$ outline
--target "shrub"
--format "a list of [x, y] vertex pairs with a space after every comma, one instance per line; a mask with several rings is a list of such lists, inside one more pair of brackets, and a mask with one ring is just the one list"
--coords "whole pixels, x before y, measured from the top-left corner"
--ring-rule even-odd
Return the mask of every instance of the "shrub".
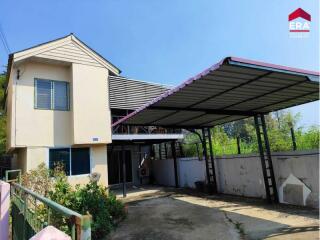
[[50, 176], [50, 172], [44, 163], [41, 163], [37, 168], [26, 173], [22, 175], [22, 185], [31, 190], [43, 196], [48, 197], [48, 194], [51, 189], [53, 184], [53, 180]]
[[[92, 239], [100, 239], [105, 237], [117, 224], [121, 220], [125, 217], [125, 213], [124, 204], [120, 201], [116, 199], [115, 195], [108, 193], [107, 189], [97, 183], [98, 182], [91, 178], [89, 183], [83, 186], [78, 185], [74, 188], [67, 182], [67, 177], [62, 169], [58, 166], [52, 173], [47, 169], [44, 164], [40, 164], [37, 169], [33, 170], [28, 173], [23, 175], [23, 185], [42, 195], [46, 194], [45, 196], [56, 202], [81, 214], [90, 214], [92, 217], [91, 232], [92, 230]], [[70, 235], [70, 230], [68, 220], [59, 213], [55, 211], [51, 211], [50, 224], [51, 224]], [[47, 214], [46, 209], [41, 205], [39, 205], [38, 213], [41, 218], [46, 219]]]

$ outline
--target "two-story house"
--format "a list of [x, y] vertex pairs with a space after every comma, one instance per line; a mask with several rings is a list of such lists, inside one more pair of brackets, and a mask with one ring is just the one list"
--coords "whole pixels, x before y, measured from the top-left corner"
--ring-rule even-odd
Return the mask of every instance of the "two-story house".
[[88, 175], [94, 171], [101, 175], [100, 182], [106, 186], [121, 182], [123, 170], [119, 160], [125, 155], [126, 181], [138, 184], [141, 180], [138, 173], [141, 166], [141, 162], [151, 151], [151, 144], [181, 138], [181, 134], [170, 133], [166, 130], [138, 127], [123, 127], [112, 130], [111, 125], [112, 121], [139, 107], [148, 101], [164, 92], [168, 89], [162, 86], [129, 79], [119, 76], [120, 70], [77, 38], [72, 34], [65, 37], [29, 48], [9, 55], [7, 75], [8, 81], [6, 96], [7, 128], [7, 151], [14, 155], [12, 168], [18, 168], [25, 172], [35, 168], [41, 163], [45, 163], [51, 169], [59, 162], [65, 166], [65, 170], [71, 184], [84, 183], [88, 181]]

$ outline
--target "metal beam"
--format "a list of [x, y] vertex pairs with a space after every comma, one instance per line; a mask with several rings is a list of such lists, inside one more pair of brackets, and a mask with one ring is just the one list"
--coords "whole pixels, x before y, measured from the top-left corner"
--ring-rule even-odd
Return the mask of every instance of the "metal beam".
[[206, 129], [202, 128], [202, 143], [203, 151], [203, 155], [205, 159], [206, 168], [207, 182], [208, 183], [210, 183], [210, 176], [209, 167], [208, 160], [207, 147], [206, 143], [205, 130]]
[[211, 134], [210, 128], [207, 128], [208, 133], [208, 137], [209, 147], [210, 157], [212, 168], [213, 182], [214, 192], [217, 193], [218, 191], [217, 186], [217, 182], [215, 169], [214, 156], [212, 143]]
[[266, 169], [266, 165], [264, 153], [263, 146], [262, 142], [260, 129], [258, 116], [255, 116], [254, 119], [256, 131], [257, 139], [258, 143], [258, 147], [260, 155], [261, 162], [263, 174], [264, 179], [264, 183], [266, 192], [266, 197], [269, 202], [271, 202], [271, 196], [268, 182]]
[[178, 174], [177, 165], [177, 159], [176, 152], [175, 141], [172, 141], [171, 144], [172, 157], [174, 161], [174, 167], [175, 183], [175, 187], [178, 188], [179, 186]]
[[[142, 163], [142, 151], [141, 153], [142, 149], [141, 148], [141, 144], [139, 144], [139, 169], [142, 168], [141, 161]], [[142, 177], [140, 175], [140, 171], [139, 174], [140, 185], [142, 185]]]
[[185, 120], [183, 120], [173, 123], [173, 125], [177, 125], [181, 124], [185, 122], [191, 121], [200, 117], [207, 115], [205, 112], [204, 114], [203, 114], [189, 118]]
[[[253, 116], [257, 114], [261, 114], [263, 112], [245, 111], [234, 110], [216, 109], [196, 108], [181, 107], [177, 107], [159, 106], [151, 106], [147, 108], [151, 110], [160, 110], [179, 111], [185, 111], [202, 112], [206, 114], [225, 115], [229, 115], [248, 116]], [[165, 116], [166, 117], [167, 117], [174, 113], [171, 113]], [[157, 120], [152, 121], [155, 122], [159, 120]]]
[[246, 99], [237, 103], [236, 103], [226, 106], [223, 108], [221, 109], [224, 109], [232, 107], [246, 102], [258, 99], [265, 96], [278, 92], [289, 88], [294, 86], [310, 81], [308, 80], [304, 80], [302, 81], [296, 82], [274, 90], [263, 94], [257, 95], [259, 96], [252, 97], [248, 99]]
[[268, 166], [269, 164], [268, 168], [272, 182], [274, 199], [272, 200], [275, 201], [277, 204], [279, 200], [278, 198], [278, 195], [276, 183], [274, 173], [273, 165], [272, 161], [270, 145], [267, 132], [266, 124], [264, 115], [262, 115], [260, 116], [261, 120], [263, 133], [265, 145], [265, 147], [268, 159], [269, 159]]
[[122, 155], [122, 159], [121, 157], [122, 162], [123, 181], [122, 188], [123, 186], [123, 197], [126, 197], [127, 193], [126, 186], [126, 167], [125, 154], [124, 145], [122, 145], [121, 149]]
[[[255, 110], [264, 108], [274, 105], [279, 105], [277, 104], [281, 103], [297, 99], [303, 97], [307, 96], [311, 94], [318, 93], [319, 91], [318, 89], [317, 91], [309, 92], [302, 95], [289, 98], [283, 100], [278, 102], [262, 106], [252, 109], [248, 110], [251, 111], [255, 111]], [[274, 111], [276, 110], [271, 110]]]
[[272, 72], [270, 72], [270, 71], [266, 73], [249, 80], [243, 83], [239, 84], [238, 85], [226, 90], [219, 93], [206, 98], [193, 104], [187, 107], [190, 108], [199, 104], [215, 98], [216, 97], [220, 96], [235, 89], [243, 86], [247, 84], [255, 81], [267, 76], [268, 74], [269, 76]]

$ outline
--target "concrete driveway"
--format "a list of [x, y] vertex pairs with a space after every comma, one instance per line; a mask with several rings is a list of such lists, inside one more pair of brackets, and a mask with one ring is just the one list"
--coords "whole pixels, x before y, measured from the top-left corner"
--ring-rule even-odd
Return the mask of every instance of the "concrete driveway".
[[185, 239], [187, 240], [208, 239], [319, 239], [319, 228], [318, 213], [316, 210], [280, 205], [266, 205], [263, 201], [223, 195], [211, 197], [199, 195], [189, 191], [164, 188], [148, 188], [146, 189], [137, 189], [130, 192], [125, 200], [128, 205], [128, 216], [111, 235], [109, 239], [116, 240], [120, 239], [135, 240], [176, 240]]

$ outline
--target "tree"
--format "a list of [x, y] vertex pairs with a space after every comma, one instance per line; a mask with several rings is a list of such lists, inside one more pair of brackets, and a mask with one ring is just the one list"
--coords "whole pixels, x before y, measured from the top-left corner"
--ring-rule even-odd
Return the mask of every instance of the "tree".
[[0, 105], [1, 103], [0, 110], [0, 155], [4, 154], [6, 150], [6, 115], [4, 109], [5, 94], [6, 88], [6, 74], [5, 72], [1, 74], [0, 75]]
[[[293, 115], [289, 110], [282, 110], [275, 113], [272, 113], [265, 116], [271, 151], [275, 152], [278, 151], [288, 151], [293, 149], [290, 129], [292, 126], [295, 130], [296, 134], [297, 149], [314, 149], [318, 148], [319, 140], [319, 126], [310, 127], [307, 131], [303, 131], [302, 128], [297, 128], [297, 124], [301, 118], [300, 113]], [[237, 137], [240, 137], [240, 143], [241, 153], [258, 153], [258, 146], [255, 126], [253, 117], [225, 124], [221, 126], [216, 126], [212, 132], [213, 140], [212, 138], [214, 152], [216, 155], [235, 154], [237, 153]], [[196, 149], [190, 145], [191, 146], [185, 146], [187, 153], [189, 148], [194, 155]], [[185, 141], [190, 143], [191, 138], [194, 142], [195, 136], [188, 136]]]

